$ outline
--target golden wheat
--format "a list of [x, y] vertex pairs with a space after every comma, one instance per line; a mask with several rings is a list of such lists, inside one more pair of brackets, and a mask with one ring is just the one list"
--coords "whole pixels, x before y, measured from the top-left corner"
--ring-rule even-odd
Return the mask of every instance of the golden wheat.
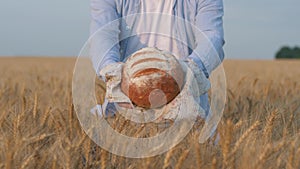
[[[198, 144], [199, 126], [195, 126], [182, 142], [167, 152], [163, 154], [143, 159], [133, 159], [114, 155], [96, 145], [88, 136], [92, 134], [93, 128], [85, 133], [76, 117], [71, 92], [72, 72], [75, 59], [66, 59], [9, 58], [0, 60], [0, 71], [0, 168], [84, 168], [198, 168], [241, 168], [245, 169], [268, 168], [300, 168], [300, 162], [300, 119], [300, 61], [225, 61], [224, 65], [227, 77], [227, 100], [224, 113], [217, 130], [220, 137], [219, 143], [213, 144], [213, 139], [203, 144]], [[139, 137], [146, 137], [155, 136], [161, 130], [151, 125], [133, 124], [119, 115], [114, 118], [106, 119], [112, 128], [125, 135]], [[103, 102], [105, 86], [103, 82], [96, 80], [96, 89], [97, 93], [103, 92], [96, 96], [97, 102]]]

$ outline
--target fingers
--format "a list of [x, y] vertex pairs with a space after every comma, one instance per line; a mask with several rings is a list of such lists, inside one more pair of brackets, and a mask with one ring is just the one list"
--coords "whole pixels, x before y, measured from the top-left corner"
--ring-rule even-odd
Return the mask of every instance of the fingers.
[[100, 77], [104, 78], [106, 82], [114, 80], [116, 78], [120, 78], [123, 64], [122, 62], [115, 62], [117, 63], [113, 63], [106, 66], [102, 69], [101, 70], [99, 74], [100, 74]]
[[118, 106], [129, 109], [133, 109], [133, 106], [129, 103], [123, 102], [117, 103], [118, 105]]

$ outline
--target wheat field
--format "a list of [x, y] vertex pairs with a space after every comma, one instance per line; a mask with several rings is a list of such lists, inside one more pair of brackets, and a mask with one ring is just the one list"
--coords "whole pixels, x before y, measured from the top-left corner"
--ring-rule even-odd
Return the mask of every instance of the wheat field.
[[[224, 113], [217, 130], [220, 137], [219, 144], [214, 144], [209, 141], [203, 144], [198, 143], [199, 131], [196, 126], [185, 138], [182, 142], [167, 152], [163, 154], [148, 158], [140, 159], [127, 158], [114, 155], [97, 146], [85, 133], [81, 128], [73, 108], [71, 91], [72, 75], [75, 59], [69, 58], [0, 58], [0, 168], [68, 168], [128, 168], [132, 169], [149, 168], [160, 168], [164, 169], [175, 168], [230, 168], [234, 169], [285, 168], [291, 169], [300, 168], [300, 61], [281, 60], [277, 61], [248, 61], [226, 60], [224, 64], [227, 80], [227, 100]], [[110, 119], [111, 124], [122, 124], [114, 127], [120, 131], [126, 131], [126, 127], [130, 125], [128, 121], [116, 117], [116, 119]], [[143, 126], [134, 131], [139, 136], [147, 136], [149, 131]]]

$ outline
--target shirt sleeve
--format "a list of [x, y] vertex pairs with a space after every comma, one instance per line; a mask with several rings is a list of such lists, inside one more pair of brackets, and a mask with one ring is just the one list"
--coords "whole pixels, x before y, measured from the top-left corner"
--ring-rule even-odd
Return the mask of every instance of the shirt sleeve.
[[90, 42], [89, 40], [90, 48], [90, 57], [97, 75], [99, 75], [100, 70], [107, 65], [113, 63], [120, 61], [119, 44], [119, 32], [120, 34], [119, 26], [119, 22], [116, 20], [120, 17], [118, 15], [116, 2], [113, 0], [91, 0], [90, 6], [91, 8], [91, 14], [90, 37]]
[[197, 6], [197, 12], [195, 20], [195, 25], [198, 30], [195, 30], [196, 47], [192, 53], [188, 58], [192, 59], [205, 73], [207, 78], [215, 68], [220, 65], [224, 58], [223, 46], [225, 42], [224, 39], [223, 22], [222, 18], [224, 13], [223, 10], [223, 4], [222, 0], [199, 0]]

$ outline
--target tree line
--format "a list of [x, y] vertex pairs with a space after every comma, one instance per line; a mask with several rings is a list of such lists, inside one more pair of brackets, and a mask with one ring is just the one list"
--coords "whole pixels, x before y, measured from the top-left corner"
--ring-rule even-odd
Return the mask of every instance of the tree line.
[[296, 59], [296, 58], [300, 59], [300, 48], [296, 46], [297, 47], [292, 48], [287, 46], [283, 46], [275, 55], [275, 58], [278, 59], [285, 59], [283, 58], [292, 59]]

